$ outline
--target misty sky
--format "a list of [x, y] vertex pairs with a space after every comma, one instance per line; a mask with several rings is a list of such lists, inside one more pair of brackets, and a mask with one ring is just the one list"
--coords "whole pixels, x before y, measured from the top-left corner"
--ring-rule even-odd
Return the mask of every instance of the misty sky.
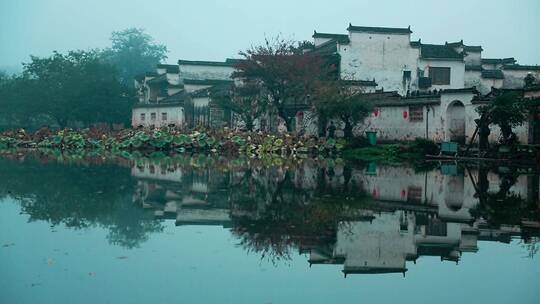
[[301, 40], [310, 39], [314, 29], [323, 32], [345, 33], [349, 22], [355, 25], [401, 27], [411, 26], [413, 32], [412, 39], [421, 38], [423, 43], [441, 43], [463, 39], [466, 44], [484, 46], [483, 57], [514, 57], [522, 64], [540, 64], [540, 0], [505, 1], [501, 0], [482, 1], [466, 0], [439, 1], [331, 0], [326, 1], [288, 0], [259, 1], [251, 0], [194, 0], [155, 0], [151, 1], [119, 0], [0, 0], [0, 66], [12, 67], [29, 60], [29, 55], [48, 56], [54, 50], [64, 52], [68, 50], [109, 47], [110, 32], [131, 27], [142, 27], [157, 41], [166, 45], [170, 52], [167, 62], [174, 63], [179, 59], [200, 60], [222, 60], [227, 57], [234, 57], [239, 51], [259, 42], [266, 36], [273, 36], [280, 33], [286, 37]]

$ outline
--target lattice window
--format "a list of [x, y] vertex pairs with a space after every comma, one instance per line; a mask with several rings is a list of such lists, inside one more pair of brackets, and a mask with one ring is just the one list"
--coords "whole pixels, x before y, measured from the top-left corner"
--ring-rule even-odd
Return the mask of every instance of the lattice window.
[[409, 117], [410, 115], [409, 121], [414, 122], [422, 122], [423, 120], [423, 107], [421, 106], [410, 106], [409, 109]]
[[449, 85], [450, 83], [450, 75], [451, 69], [448, 67], [430, 67], [429, 70], [429, 77], [431, 78], [433, 86], [434, 85]]

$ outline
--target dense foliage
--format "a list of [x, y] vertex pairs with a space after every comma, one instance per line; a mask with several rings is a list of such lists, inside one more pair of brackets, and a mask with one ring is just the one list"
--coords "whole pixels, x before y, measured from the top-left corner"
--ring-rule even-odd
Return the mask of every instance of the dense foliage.
[[481, 124], [490, 125], [494, 124], [500, 127], [502, 137], [501, 137], [500, 142], [504, 144], [514, 144], [517, 140], [516, 135], [512, 129], [521, 125], [527, 121], [530, 111], [532, 105], [530, 101], [522, 98], [517, 94], [513, 93], [507, 93], [499, 96], [491, 103], [478, 108], [477, 111], [481, 117]]
[[[326, 122], [331, 119], [336, 119], [342, 122], [344, 126], [343, 130], [345, 138], [350, 139], [353, 137], [353, 128], [367, 117], [371, 110], [370, 104], [361, 91], [353, 89], [347, 86], [341, 81], [326, 81], [321, 83], [316, 87], [313, 99], [314, 106], [320, 122]], [[327, 124], [322, 123], [323, 126]]]
[[24, 69], [22, 75], [8, 76], [0, 73], [0, 127], [14, 128], [18, 127], [29, 128], [38, 128], [45, 125], [52, 127], [86, 127], [97, 123], [116, 124], [130, 124], [131, 105], [135, 102], [135, 93], [132, 87], [134, 75], [154, 68], [165, 56], [166, 48], [153, 42], [152, 38], [139, 29], [129, 29], [112, 33], [112, 47], [105, 50], [71, 51], [64, 54], [57, 52], [47, 57], [30, 56], [30, 62], [23, 64]]
[[103, 57], [110, 63], [117, 68], [121, 83], [132, 88], [135, 76], [155, 69], [156, 64], [167, 58], [167, 49], [164, 45], [155, 43], [152, 37], [145, 33], [143, 29], [135, 28], [131, 28], [120, 31], [114, 31], [111, 36], [112, 47], [103, 51]]

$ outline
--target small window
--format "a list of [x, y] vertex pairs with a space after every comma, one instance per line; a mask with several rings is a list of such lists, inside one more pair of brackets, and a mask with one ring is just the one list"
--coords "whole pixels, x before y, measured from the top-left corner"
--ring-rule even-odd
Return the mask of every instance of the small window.
[[409, 121], [412, 122], [422, 122], [423, 120], [423, 107], [421, 106], [410, 106], [409, 109]]
[[141, 121], [145, 121], [146, 115], [145, 117], [145, 113], [141, 113], [140, 115], [140, 119]]
[[422, 187], [410, 186], [408, 189], [407, 193], [408, 193], [407, 197], [407, 201], [409, 202], [416, 203], [421, 203], [422, 199]]
[[156, 113], [151, 113], [151, 120], [156, 120]]
[[439, 219], [435, 218], [431, 218], [433, 219], [429, 219], [428, 223], [426, 226], [426, 235], [435, 236], [447, 236], [447, 224]]
[[411, 79], [411, 71], [406, 71], [408, 70], [404, 71], [403, 72], [403, 81], [410, 81]]
[[450, 83], [450, 73], [451, 69], [448, 67], [430, 67], [429, 70], [429, 75], [431, 79], [433, 85], [449, 85]]
[[165, 121], [167, 120], [167, 113], [162, 113], [162, 120]]

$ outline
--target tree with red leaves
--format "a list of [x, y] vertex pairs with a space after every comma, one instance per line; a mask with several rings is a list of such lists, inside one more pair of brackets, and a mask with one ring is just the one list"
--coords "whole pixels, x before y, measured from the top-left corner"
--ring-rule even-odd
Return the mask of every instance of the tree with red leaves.
[[284, 121], [288, 132], [292, 130], [292, 120], [299, 108], [308, 106], [309, 98], [320, 80], [324, 79], [327, 75], [325, 62], [319, 54], [312, 52], [305, 52], [303, 45], [277, 37], [271, 40], [266, 39], [263, 45], [253, 47], [239, 54], [244, 58], [235, 65], [237, 71], [233, 76], [239, 79], [248, 81], [257, 84], [264, 96], [268, 96], [268, 100], [259, 100], [268, 104], [273, 112]]

